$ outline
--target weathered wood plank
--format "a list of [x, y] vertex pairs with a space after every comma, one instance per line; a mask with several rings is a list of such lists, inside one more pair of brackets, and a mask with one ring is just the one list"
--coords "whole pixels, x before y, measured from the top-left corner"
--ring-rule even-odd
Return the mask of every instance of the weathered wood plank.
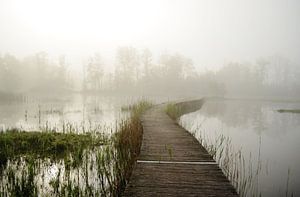
[[141, 151], [138, 160], [147, 161], [172, 161], [167, 163], [152, 163], [138, 162], [135, 167], [131, 176], [130, 181], [125, 190], [123, 196], [237, 196], [236, 192], [219, 167], [215, 164], [202, 164], [197, 165], [177, 162], [213, 162], [214, 160], [197, 140], [188, 132], [179, 126], [164, 113], [164, 105], [159, 105], [146, 112], [142, 118], [143, 129], [144, 129]]

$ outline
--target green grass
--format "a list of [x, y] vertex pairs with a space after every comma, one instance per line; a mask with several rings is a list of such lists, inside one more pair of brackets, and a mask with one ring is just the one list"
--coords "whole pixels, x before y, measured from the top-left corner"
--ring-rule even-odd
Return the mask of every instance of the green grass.
[[152, 104], [152, 103], [148, 101], [144, 100], [140, 101], [138, 103], [129, 105], [125, 105], [121, 107], [121, 111], [128, 111], [137, 113], [135, 112], [139, 111], [144, 111], [153, 105]]
[[116, 161], [118, 161], [116, 167], [116, 175], [115, 179], [117, 180], [116, 185], [117, 190], [114, 191], [114, 195], [120, 194], [125, 189], [126, 184], [129, 180], [134, 164], [139, 154], [142, 141], [143, 130], [140, 118], [143, 113], [153, 105], [147, 101], [140, 101], [140, 102], [130, 107], [131, 113], [131, 117], [127, 121], [121, 122], [118, 131], [114, 136], [113, 139], [114, 148], [117, 152], [116, 157]]
[[280, 109], [276, 111], [280, 112], [278, 113], [300, 113], [300, 109]]
[[76, 153], [83, 149], [101, 145], [105, 143], [105, 139], [103, 138], [93, 136], [90, 134], [80, 134], [49, 132], [28, 132], [13, 130], [8, 131], [0, 133], [0, 167], [6, 164], [8, 159], [13, 159], [22, 155], [32, 155], [36, 156], [40, 158], [48, 157], [53, 158], [64, 158], [66, 155]]
[[166, 106], [165, 111], [173, 120], [175, 120], [181, 116], [182, 114], [182, 110], [176, 105], [172, 103], [170, 103]]
[[[142, 101], [130, 107], [131, 116], [127, 119], [120, 122], [114, 134], [104, 138], [101, 134], [81, 134], [45, 132], [21, 132], [14, 130], [2, 133], [0, 133], [0, 148], [2, 156], [0, 158], [6, 158], [2, 163], [7, 163], [6, 168], [3, 168], [2, 177], [0, 177], [0, 196], [46, 196], [50, 195], [59, 196], [120, 196], [124, 190], [128, 182], [141, 147], [143, 130], [140, 118], [143, 113], [153, 105], [146, 101]], [[58, 173], [48, 183], [38, 182], [37, 176], [44, 174], [44, 167], [52, 164], [58, 166]], [[45, 185], [49, 184], [50, 188], [43, 190]], [[49, 160], [48, 158], [62, 158], [57, 160]], [[14, 158], [16, 158], [13, 162], [9, 162]], [[105, 144], [103, 147], [99, 145]]]

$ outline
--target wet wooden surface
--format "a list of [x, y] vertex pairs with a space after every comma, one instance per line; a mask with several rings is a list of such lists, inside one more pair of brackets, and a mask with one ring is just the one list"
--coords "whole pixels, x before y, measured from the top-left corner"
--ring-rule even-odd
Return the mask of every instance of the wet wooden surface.
[[[237, 196], [235, 190], [213, 159], [208, 153], [191, 134], [182, 128], [174, 121], [167, 116], [164, 111], [165, 105], [158, 105], [145, 113], [142, 118], [142, 122], [144, 130], [143, 139], [140, 155], [132, 173], [129, 183], [124, 191], [123, 196]], [[166, 161], [160, 163], [158, 161]]]

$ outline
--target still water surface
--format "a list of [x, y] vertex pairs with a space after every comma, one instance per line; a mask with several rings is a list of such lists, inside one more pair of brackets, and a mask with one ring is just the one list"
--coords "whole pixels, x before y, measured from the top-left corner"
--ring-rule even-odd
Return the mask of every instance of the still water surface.
[[[16, 128], [27, 131], [54, 130], [58, 132], [68, 131], [71, 130], [75, 132], [84, 132], [92, 129], [114, 130], [117, 122], [127, 117], [130, 111], [121, 109], [135, 103], [140, 100], [142, 100], [142, 97], [127, 97], [105, 96], [92, 96], [72, 95], [68, 97], [55, 98], [50, 100], [38, 98], [31, 98], [23, 102], [0, 103], [0, 131], [12, 128]], [[161, 99], [151, 98], [154, 102]]]
[[[0, 102], [0, 131], [5, 131], [6, 129], [15, 128], [27, 131], [41, 131], [72, 132], [76, 133], [93, 132], [98, 132], [108, 134], [115, 132], [120, 121], [129, 117], [129, 113], [128, 106], [134, 104], [143, 99], [142, 97], [127, 97], [105, 96], [93, 96], [71, 95], [69, 97], [57, 98], [52, 99], [44, 98], [29, 98], [22, 102]], [[60, 186], [71, 183], [72, 187], [78, 187], [83, 191], [89, 186], [93, 187], [93, 192], [97, 192], [102, 186], [107, 188], [107, 181], [105, 181], [107, 177], [99, 178], [102, 171], [98, 169], [99, 162], [97, 160], [97, 156], [106, 154], [105, 151], [106, 145], [89, 150], [85, 150], [83, 154], [83, 164], [67, 172], [64, 160], [36, 159], [34, 164], [36, 169], [34, 183], [37, 187], [41, 196], [47, 195], [54, 191], [50, 183], [53, 181], [58, 181]], [[8, 175], [10, 171], [14, 172], [20, 181], [23, 173], [27, 172], [29, 165], [24, 156], [16, 160], [9, 161], [0, 174], [0, 194], [10, 191], [11, 184], [9, 184]], [[153, 97], [148, 97], [147, 100], [155, 103], [167, 100], [167, 98]], [[111, 165], [106, 167], [110, 169]]]
[[279, 113], [277, 109], [300, 109], [300, 103], [284, 102], [250, 101], [252, 100], [230, 100], [212, 99], [205, 102], [201, 109], [195, 112], [184, 115], [180, 118], [180, 124], [195, 135], [197, 139], [201, 140], [201, 138], [209, 145], [213, 145], [221, 135], [231, 140], [228, 142], [236, 154], [240, 150], [245, 162], [245, 167], [240, 169], [245, 170], [249, 177], [251, 172], [254, 177], [252, 191], [249, 191], [248, 196], [252, 194], [266, 196], [300, 196], [300, 190], [300, 117], [300, 113]]

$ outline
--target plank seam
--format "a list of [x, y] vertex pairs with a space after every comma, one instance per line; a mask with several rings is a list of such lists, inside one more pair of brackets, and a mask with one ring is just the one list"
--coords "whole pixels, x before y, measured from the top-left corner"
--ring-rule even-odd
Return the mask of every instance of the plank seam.
[[198, 161], [193, 162], [185, 161], [167, 161], [151, 160], [137, 160], [137, 163], [142, 163], [159, 164], [181, 164], [198, 165], [217, 165], [217, 163], [216, 162], [208, 161], [200, 161], [196, 162]]

